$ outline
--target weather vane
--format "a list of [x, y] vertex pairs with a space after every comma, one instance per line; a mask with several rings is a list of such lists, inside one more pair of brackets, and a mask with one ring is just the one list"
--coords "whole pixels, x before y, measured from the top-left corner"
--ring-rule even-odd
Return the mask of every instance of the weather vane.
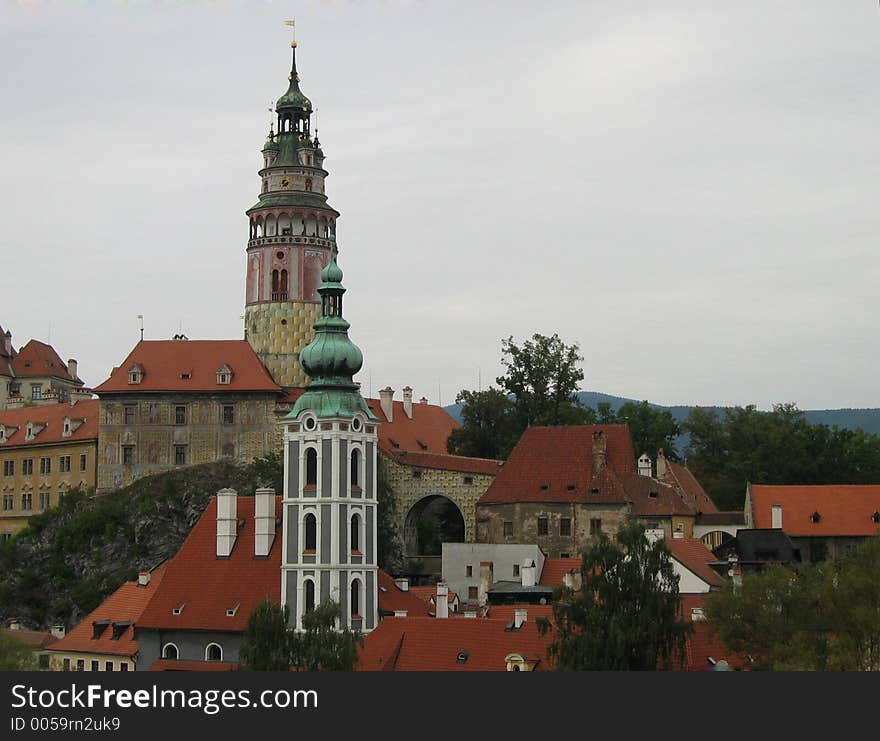
[[293, 38], [291, 44], [294, 48], [296, 46], [295, 33], [295, 19], [284, 20], [285, 25], [291, 27], [292, 29]]

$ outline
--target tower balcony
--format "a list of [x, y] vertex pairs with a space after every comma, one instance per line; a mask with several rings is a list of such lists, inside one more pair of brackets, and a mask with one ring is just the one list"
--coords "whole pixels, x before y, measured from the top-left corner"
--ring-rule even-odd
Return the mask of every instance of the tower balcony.
[[283, 234], [278, 235], [253, 238], [248, 241], [248, 248], [270, 245], [308, 245], [330, 249], [335, 243], [335, 239], [315, 236], [311, 235], [297, 235]]

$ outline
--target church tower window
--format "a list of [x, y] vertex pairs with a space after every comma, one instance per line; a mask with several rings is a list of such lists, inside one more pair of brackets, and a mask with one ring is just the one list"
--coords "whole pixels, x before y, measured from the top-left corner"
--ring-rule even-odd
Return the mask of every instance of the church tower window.
[[353, 489], [360, 488], [360, 470], [361, 456], [359, 450], [356, 449], [352, 451], [351, 462], [351, 472], [350, 476], [351, 480], [351, 485]]
[[351, 584], [350, 595], [351, 615], [360, 617], [360, 582], [357, 580], [353, 580]]
[[350, 543], [352, 552], [360, 552], [360, 516], [356, 514], [351, 517], [350, 534]]
[[304, 612], [307, 613], [314, 611], [315, 607], [315, 583], [310, 579], [305, 581], [304, 590]]
[[305, 548], [305, 552], [316, 552], [317, 536], [317, 521], [314, 514], [308, 513], [304, 519], [304, 524], [305, 536], [304, 540]]
[[305, 485], [308, 487], [317, 487], [317, 451], [313, 448], [309, 448], [306, 452], [306, 480]]

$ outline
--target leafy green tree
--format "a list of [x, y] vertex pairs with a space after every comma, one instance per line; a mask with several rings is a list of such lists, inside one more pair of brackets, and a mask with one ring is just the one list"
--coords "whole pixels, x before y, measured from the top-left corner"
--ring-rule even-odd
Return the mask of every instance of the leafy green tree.
[[340, 605], [332, 600], [326, 600], [312, 611], [302, 615], [303, 631], [291, 633], [291, 665], [302, 671], [352, 671], [357, 661], [359, 645], [364, 641], [359, 631], [353, 631], [348, 628], [338, 630], [336, 626], [341, 617]]
[[[548, 651], [559, 670], [652, 670], [671, 667], [676, 660], [683, 661], [686, 642], [692, 626], [681, 618], [678, 582], [668, 549], [661, 539], [651, 543], [645, 536], [645, 528], [636, 522], [621, 526], [615, 543], [603, 534], [599, 541], [582, 551], [581, 589], [563, 588], [553, 606], [554, 639]], [[549, 630], [549, 622], [543, 620], [538, 622], [542, 631]]]
[[287, 606], [280, 606], [268, 599], [257, 606], [249, 618], [243, 636], [240, 651], [240, 660], [243, 668], [258, 671], [287, 671], [291, 665], [291, 643], [289, 627], [289, 611]]
[[615, 420], [616, 424], [624, 424], [629, 426], [636, 455], [646, 452], [652, 457], [662, 447], [666, 456], [675, 459], [679, 457], [675, 442], [682, 429], [669, 411], [652, 407], [646, 400], [639, 403], [629, 402], [622, 405], [617, 411]]
[[397, 512], [397, 500], [388, 475], [388, 465], [383, 456], [379, 454], [377, 469], [377, 560], [379, 567], [391, 573], [395, 572], [402, 568], [404, 559], [402, 542], [399, 531]]
[[463, 390], [456, 396], [456, 403], [461, 404], [462, 427], [453, 431], [447, 441], [447, 448], [450, 453], [463, 456], [495, 459], [507, 457], [518, 439], [518, 426], [516, 422], [514, 402], [503, 392], [491, 386], [486, 391], [473, 391]]
[[0, 671], [24, 671], [37, 669], [37, 663], [29, 646], [8, 631], [1, 631], [0, 636]]

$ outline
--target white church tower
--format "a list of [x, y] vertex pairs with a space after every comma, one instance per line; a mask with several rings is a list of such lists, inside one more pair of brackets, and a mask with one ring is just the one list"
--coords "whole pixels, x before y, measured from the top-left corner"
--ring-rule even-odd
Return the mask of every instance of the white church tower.
[[300, 363], [312, 380], [284, 421], [284, 501], [281, 599], [289, 607], [291, 627], [302, 629], [302, 615], [329, 598], [340, 604], [343, 625], [369, 633], [378, 624], [376, 543], [377, 531], [377, 419], [371, 412], [352, 378], [364, 364], [361, 351], [348, 339], [349, 324], [342, 318], [343, 274], [332, 257], [320, 275], [321, 316], [315, 324], [315, 338], [300, 353]]

